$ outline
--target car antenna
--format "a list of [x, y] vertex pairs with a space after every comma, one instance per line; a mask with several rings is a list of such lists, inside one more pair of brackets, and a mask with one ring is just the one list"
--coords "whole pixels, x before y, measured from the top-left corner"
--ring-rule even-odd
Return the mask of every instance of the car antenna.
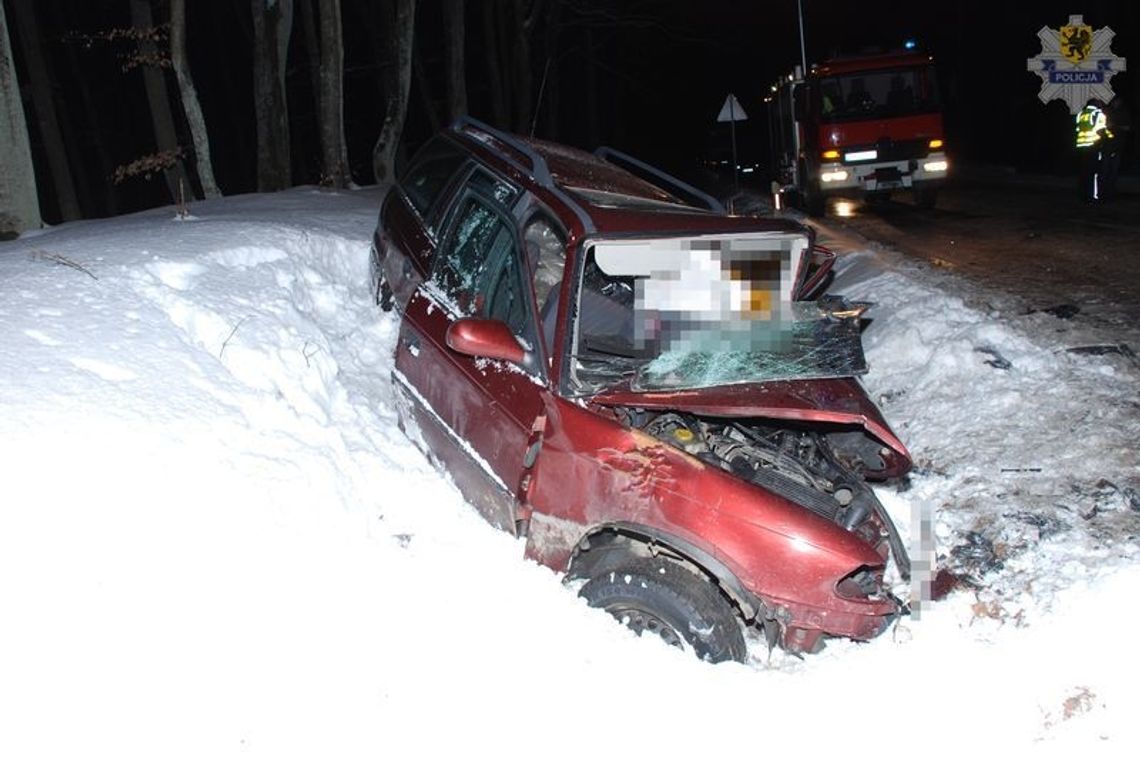
[[536, 130], [537, 121], [544, 95], [549, 69], [552, 57], [548, 56], [545, 66], [537, 101], [533, 114], [529, 137], [533, 138]]

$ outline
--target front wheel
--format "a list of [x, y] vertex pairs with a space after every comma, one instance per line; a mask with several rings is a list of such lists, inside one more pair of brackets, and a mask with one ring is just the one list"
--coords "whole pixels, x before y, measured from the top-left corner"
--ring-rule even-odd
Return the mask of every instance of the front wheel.
[[584, 585], [579, 594], [591, 605], [605, 610], [638, 634], [655, 633], [667, 643], [679, 647], [687, 645], [702, 659], [715, 663], [727, 660], [745, 661], [747, 651], [740, 623], [731, 604], [711, 581], [668, 558], [633, 558], [611, 570], [597, 574]]
[[822, 217], [825, 213], [825, 199], [820, 188], [818, 180], [813, 180], [808, 177], [806, 165], [801, 162], [799, 167], [798, 184], [800, 191], [800, 200], [802, 209], [809, 215], [815, 217]]

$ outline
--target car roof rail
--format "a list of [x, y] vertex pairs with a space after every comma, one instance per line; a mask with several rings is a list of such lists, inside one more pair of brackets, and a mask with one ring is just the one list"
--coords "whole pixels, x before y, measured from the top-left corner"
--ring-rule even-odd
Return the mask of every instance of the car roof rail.
[[588, 234], [597, 230], [591, 216], [567, 193], [556, 183], [545, 159], [534, 147], [521, 140], [516, 136], [493, 127], [471, 116], [465, 115], [455, 119], [450, 128], [458, 133], [466, 134], [479, 140], [472, 132], [481, 132], [529, 160], [531, 167], [527, 169], [510, 153], [484, 141], [479, 142], [517, 169], [530, 176], [543, 187], [555, 195], [573, 211], [583, 225], [584, 231]]
[[601, 146], [594, 151], [595, 156], [607, 161], [616, 160], [618, 164], [628, 165], [627, 169], [635, 173], [639, 171], [651, 177], [642, 179], [654, 181], [662, 181], [680, 191], [693, 197], [701, 202], [711, 211], [723, 214], [728, 214], [725, 206], [713, 196], [651, 165], [611, 147]]
[[515, 136], [491, 126], [475, 118], [465, 115], [456, 119], [451, 128], [458, 132], [471, 134], [471, 128], [493, 138], [511, 149], [527, 158], [531, 164], [531, 168], [520, 167], [515, 158], [500, 150], [496, 150], [502, 156], [517, 167], [533, 177], [536, 181], [545, 187], [551, 188], [555, 185], [548, 166], [544, 158], [531, 146], [520, 140]]

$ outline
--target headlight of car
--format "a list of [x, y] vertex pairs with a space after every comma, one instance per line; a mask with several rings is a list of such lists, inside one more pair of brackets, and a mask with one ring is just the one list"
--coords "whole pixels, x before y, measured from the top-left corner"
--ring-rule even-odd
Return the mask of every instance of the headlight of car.
[[856, 600], [865, 599], [879, 600], [885, 597], [883, 583], [884, 568], [880, 566], [873, 567], [863, 566], [839, 580], [836, 585], [836, 591], [842, 598]]

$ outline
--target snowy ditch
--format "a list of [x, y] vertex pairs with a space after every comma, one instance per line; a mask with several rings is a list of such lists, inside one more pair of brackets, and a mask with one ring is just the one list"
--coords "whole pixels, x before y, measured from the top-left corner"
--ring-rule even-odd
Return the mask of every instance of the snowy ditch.
[[489, 747], [506, 760], [636, 754], [667, 741], [672, 758], [781, 751], [846, 752], [870, 724], [907, 751], [976, 747], [1048, 757], [1073, 750], [1123, 760], [1135, 750], [1138, 670], [1123, 646], [1136, 631], [1140, 514], [1140, 386], [1130, 358], [1057, 352], [1052, 316], [970, 308], [960, 282], [871, 247], [845, 255], [835, 291], [877, 303], [863, 337], [872, 371], [863, 381], [917, 461], [908, 487], [879, 493], [901, 528], [926, 515], [939, 564], [955, 575], [953, 590], [868, 645], [837, 643], [803, 661], [755, 647], [751, 666], [708, 666], [630, 633], [581, 604], [553, 573], [521, 559], [521, 544], [487, 527], [397, 428], [390, 374], [396, 323], [370, 304], [365, 257], [378, 203], [377, 192], [333, 194], [301, 190], [196, 204], [192, 220], [173, 220], [169, 209], [66, 226], [0, 245], [0, 757], [13, 762], [75, 759], [308, 761], [435, 760]]

